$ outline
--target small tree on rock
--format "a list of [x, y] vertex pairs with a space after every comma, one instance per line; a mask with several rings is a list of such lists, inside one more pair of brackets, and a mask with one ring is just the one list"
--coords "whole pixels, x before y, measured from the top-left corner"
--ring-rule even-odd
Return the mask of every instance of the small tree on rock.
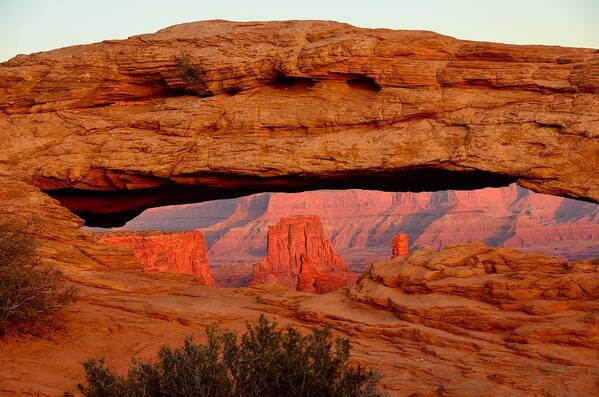
[[22, 226], [17, 222], [8, 222], [0, 226], [0, 335], [4, 334], [11, 326], [25, 322], [34, 322], [41, 319], [47, 315], [57, 311], [73, 301], [76, 295], [76, 289], [66, 285], [63, 275], [56, 267], [41, 264], [40, 258], [36, 253], [35, 239], [28, 233], [28, 226]]

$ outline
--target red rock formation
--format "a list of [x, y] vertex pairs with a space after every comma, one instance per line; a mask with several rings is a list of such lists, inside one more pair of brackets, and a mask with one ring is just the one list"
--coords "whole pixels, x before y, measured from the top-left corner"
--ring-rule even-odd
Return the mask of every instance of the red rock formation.
[[100, 235], [99, 242], [119, 247], [131, 248], [144, 270], [149, 271], [170, 272], [194, 275], [203, 285], [211, 286], [215, 285], [207, 260], [207, 250], [203, 235], [200, 231], [192, 231], [192, 232], [172, 233], [147, 232], [143, 233], [105, 233]]
[[[595, 98], [599, 90], [599, 54], [596, 50], [535, 46], [518, 46], [457, 40], [430, 32], [362, 29], [334, 22], [296, 21], [245, 23], [210, 21], [174, 26], [153, 34], [16, 57], [0, 65], [0, 212], [40, 219], [39, 245], [48, 258], [64, 267], [85, 268], [130, 266], [134, 255], [120, 256], [93, 241], [91, 233], [80, 229], [85, 220], [96, 225], [117, 226], [149, 207], [213, 199], [262, 191], [292, 191], [328, 186], [338, 188], [360, 186], [427, 190], [500, 186], [512, 181], [537, 191], [599, 202]], [[344, 230], [345, 241], [372, 244], [364, 226], [357, 221]], [[191, 67], [201, 68], [201, 81], [187, 81], [177, 59], [188, 54]], [[390, 237], [397, 232], [390, 224], [384, 240], [387, 251]], [[417, 245], [416, 233], [402, 228], [409, 234]], [[278, 77], [283, 71], [287, 77], [283, 85]]]
[[[406, 189], [474, 188], [515, 182], [538, 191], [599, 202], [599, 175], [597, 171], [597, 95], [599, 91], [599, 54], [596, 50], [470, 42], [426, 32], [361, 29], [333, 22], [299, 21], [245, 23], [213, 21], [178, 25], [153, 34], [17, 57], [0, 65], [0, 215], [40, 219], [36, 234], [44, 261], [60, 265], [71, 282], [80, 285], [83, 297], [64, 313], [69, 331], [56, 344], [41, 340], [0, 343], [0, 374], [2, 394], [57, 395], [81, 378], [81, 361], [103, 353], [120, 359], [124, 370], [130, 354], [154, 354], [162, 343], [173, 344], [211, 322], [223, 318], [239, 327], [262, 310], [305, 325], [323, 321], [358, 339], [359, 359], [372, 360], [386, 376], [386, 385], [398, 394], [445, 395], [598, 395], [597, 312], [597, 263], [561, 263], [532, 256], [488, 252], [486, 246], [463, 255], [453, 250], [434, 261], [433, 254], [420, 254], [422, 261], [396, 257], [389, 271], [379, 265], [352, 290], [312, 296], [296, 292], [215, 290], [187, 284], [181, 274], [151, 274], [118, 269], [136, 259], [131, 251], [95, 242], [90, 231], [82, 230], [83, 220], [116, 226], [147, 207], [223, 197], [251, 192], [351, 186], [401, 186]], [[476, 206], [458, 206], [456, 193], [442, 212], [425, 210], [429, 224], [455, 209], [454, 221], [477, 211]], [[176, 59], [188, 53], [191, 66], [201, 69], [201, 81], [186, 79]], [[356, 221], [346, 241], [369, 242], [368, 228]], [[482, 231], [492, 240], [512, 228], [496, 221]], [[423, 203], [398, 197], [396, 215]], [[314, 272], [306, 265], [301, 286], [313, 284]], [[407, 214], [403, 221], [420, 225], [422, 220]], [[310, 264], [322, 277], [321, 265], [310, 258]], [[386, 223], [387, 239], [398, 231]], [[283, 87], [277, 77], [284, 71], [287, 77]], [[562, 210], [555, 219], [569, 220]], [[444, 194], [428, 196], [432, 202]], [[471, 229], [462, 223], [462, 234]]]
[[409, 252], [409, 242], [407, 234], [400, 234], [395, 236], [392, 242], [392, 257], [403, 256], [408, 256]]
[[[319, 275], [310, 262], [309, 257], [305, 254], [300, 254], [300, 268], [298, 276], [298, 280], [296, 290], [304, 292], [319, 293], [318, 289], [319, 285]], [[342, 285], [332, 289], [333, 290], [344, 286]]]
[[287, 216], [308, 213], [318, 215], [322, 220], [325, 237], [331, 239], [335, 250], [341, 254], [352, 269], [363, 271], [362, 266], [389, 255], [389, 248], [392, 237], [399, 232], [407, 233], [413, 240], [412, 246], [429, 246], [437, 248], [456, 243], [482, 241], [491, 246], [510, 246], [526, 251], [547, 254], [565, 259], [581, 259], [599, 256], [599, 205], [535, 193], [514, 185], [502, 188], [490, 188], [473, 191], [451, 191], [427, 193], [397, 193], [357, 190], [335, 191], [318, 191], [288, 194], [278, 193], [260, 194], [237, 199], [151, 209], [126, 225], [127, 230], [202, 228], [208, 242], [210, 263], [214, 265], [259, 262], [265, 255], [268, 226]]
[[[406, 190], [471, 189], [514, 182], [537, 191], [599, 202], [599, 176], [597, 172], [597, 122], [595, 98], [599, 92], [599, 54], [596, 50], [541, 46], [522, 46], [464, 41], [430, 32], [364, 29], [328, 21], [288, 21], [249, 23], [210, 21], [177, 25], [146, 35], [19, 56], [0, 64], [0, 175], [34, 186], [51, 195], [91, 225], [116, 226], [152, 206], [216, 199], [249, 192], [304, 190], [325, 186], [339, 188], [357, 186], [388, 188], [394, 185]], [[189, 70], [181, 69], [182, 56]]]
[[324, 237], [320, 218], [316, 216], [293, 216], [281, 219], [277, 224], [270, 226], [268, 231], [267, 254], [263, 261], [255, 265], [253, 277], [249, 286], [266, 283], [277, 283], [300, 291], [324, 293], [352, 284], [358, 276], [349, 270], [346, 264], [339, 254], [335, 252], [330, 241]]

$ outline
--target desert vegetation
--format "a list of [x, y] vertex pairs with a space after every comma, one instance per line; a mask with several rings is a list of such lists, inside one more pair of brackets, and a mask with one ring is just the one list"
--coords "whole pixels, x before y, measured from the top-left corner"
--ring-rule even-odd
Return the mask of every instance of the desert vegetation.
[[40, 259], [36, 252], [35, 240], [28, 233], [29, 226], [20, 224], [16, 222], [9, 222], [0, 225], [0, 336], [12, 329], [17, 329], [24, 325], [30, 325], [46, 318], [50, 314], [58, 311], [73, 301], [76, 295], [76, 288], [66, 285], [62, 272], [54, 267], [41, 264]]
[[196, 67], [192, 63], [190, 54], [184, 53], [179, 55], [175, 56], [175, 62], [177, 66], [179, 73], [183, 79], [187, 82], [191, 84], [195, 84], [200, 82], [200, 73]]
[[247, 329], [240, 337], [215, 325], [207, 328], [207, 344], [198, 344], [187, 338], [179, 348], [162, 347], [157, 362], [145, 362], [134, 359], [126, 376], [120, 376], [107, 367], [103, 359], [91, 359], [85, 363], [86, 383], [78, 385], [79, 390], [85, 397], [140, 396], [148, 397], [169, 396], [230, 396], [251, 397], [286, 396], [290, 397], [313, 396], [331, 397], [378, 396], [382, 395], [377, 389], [378, 376], [370, 368], [349, 364], [350, 344], [347, 339], [333, 338], [329, 328], [315, 329], [308, 335], [303, 335], [294, 327], [278, 328], [276, 322], [271, 322], [262, 315], [256, 324], [246, 324]]

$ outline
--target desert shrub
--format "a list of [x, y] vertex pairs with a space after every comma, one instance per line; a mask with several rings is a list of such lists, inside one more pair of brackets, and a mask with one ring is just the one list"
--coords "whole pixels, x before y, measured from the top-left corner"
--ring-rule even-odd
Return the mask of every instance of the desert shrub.
[[73, 301], [77, 291], [72, 287], [67, 287], [61, 271], [51, 266], [42, 265], [36, 252], [34, 239], [27, 234], [27, 226], [21, 226], [17, 223], [13, 222], [0, 225], [0, 335], [4, 334], [8, 329], [18, 324], [34, 322], [43, 318], [47, 315], [57, 311]]
[[256, 397], [283, 396], [289, 397], [312, 396], [332, 397], [377, 396], [383, 395], [375, 389], [379, 378], [373, 371], [360, 365], [349, 365], [350, 344], [347, 339], [333, 338], [329, 329], [314, 329], [311, 335], [301, 335], [295, 328], [277, 329], [277, 324], [261, 316], [256, 325], [248, 324], [246, 332], [239, 338], [233, 333], [214, 326], [207, 328], [208, 340], [206, 344], [196, 344], [188, 337], [180, 348], [161, 347], [157, 363], [132, 360], [127, 376], [118, 376], [108, 368], [103, 360], [91, 359], [84, 364], [87, 384], [78, 386], [79, 391], [86, 397], [113, 396], [147, 397], [164, 396]]
[[175, 62], [177, 66], [179, 73], [183, 79], [187, 82], [191, 84], [195, 84], [200, 82], [200, 73], [196, 67], [192, 64], [191, 60], [191, 56], [185, 53], [175, 56]]
[[274, 79], [277, 80], [283, 79], [289, 75], [289, 71], [287, 66], [285, 62], [282, 58], [275, 56], [271, 55], [266, 57], [265, 61], [269, 63], [271, 69], [271, 73]]

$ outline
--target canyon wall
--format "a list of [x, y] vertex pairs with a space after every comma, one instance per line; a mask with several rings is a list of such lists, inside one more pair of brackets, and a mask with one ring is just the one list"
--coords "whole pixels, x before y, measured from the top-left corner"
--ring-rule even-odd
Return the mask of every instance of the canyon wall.
[[599, 256], [599, 205], [535, 193], [514, 185], [503, 188], [489, 188], [473, 191], [450, 191], [427, 193], [395, 193], [359, 190], [305, 192], [292, 194], [274, 193], [181, 206], [158, 207], [148, 210], [125, 226], [124, 230], [182, 230], [200, 227], [206, 236], [211, 265], [253, 263], [258, 262], [266, 254], [267, 228], [284, 216], [313, 214], [321, 217], [325, 235], [352, 268], [361, 271], [374, 261], [391, 255], [391, 240], [398, 233], [408, 234], [411, 247], [428, 246], [439, 248], [453, 243], [482, 241], [492, 246], [512, 247], [527, 251], [543, 253], [565, 259], [591, 258]]
[[304, 292], [326, 293], [354, 283], [357, 278], [356, 274], [351, 272], [339, 254], [335, 252], [331, 243], [324, 235], [320, 219], [315, 216], [294, 216], [284, 218], [268, 228], [267, 250], [266, 257], [259, 263], [255, 265], [250, 286], [267, 283], [275, 283]]
[[208, 263], [207, 254], [207, 249], [203, 235], [200, 231], [190, 231], [192, 232], [170, 233], [145, 232], [141, 233], [103, 233], [98, 236], [98, 241], [109, 245], [131, 249], [144, 270], [148, 271], [169, 272], [194, 275], [197, 280], [203, 285], [211, 286], [215, 285]]

